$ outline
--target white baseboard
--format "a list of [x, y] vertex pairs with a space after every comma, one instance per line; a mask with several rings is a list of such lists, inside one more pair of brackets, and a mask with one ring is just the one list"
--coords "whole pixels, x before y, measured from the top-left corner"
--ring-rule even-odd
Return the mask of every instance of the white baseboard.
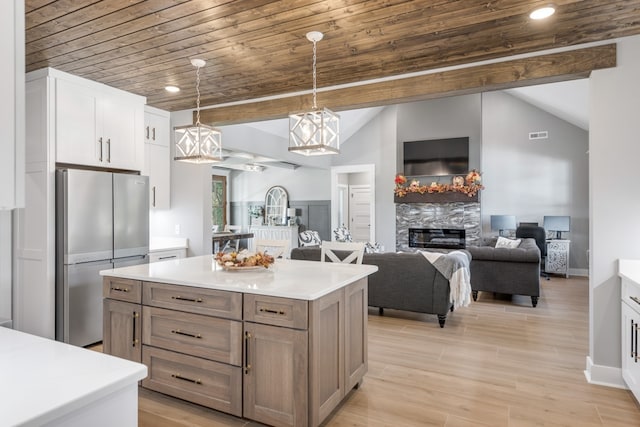
[[577, 276], [588, 277], [589, 275], [589, 271], [588, 269], [584, 269], [570, 268], [569, 271], [570, 276]]
[[624, 389], [628, 389], [622, 377], [622, 373], [621, 368], [617, 368], [601, 365], [595, 365], [589, 355], [586, 360], [586, 368], [584, 373], [588, 383], [592, 384]]

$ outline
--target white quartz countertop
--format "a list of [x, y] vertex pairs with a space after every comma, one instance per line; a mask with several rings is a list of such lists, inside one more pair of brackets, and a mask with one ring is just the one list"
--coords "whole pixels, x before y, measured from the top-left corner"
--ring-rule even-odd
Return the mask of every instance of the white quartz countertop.
[[640, 260], [630, 260], [620, 259], [618, 262], [618, 272], [619, 276], [626, 278], [636, 283], [640, 284]]
[[138, 265], [100, 271], [100, 275], [139, 280], [152, 281], [214, 289], [307, 300], [314, 300], [378, 271], [378, 267], [373, 265], [361, 265], [282, 259], [278, 259], [267, 269], [259, 269], [243, 271], [226, 271], [216, 263], [211, 255], [200, 256], [173, 260], [156, 263]]
[[144, 365], [82, 348], [5, 328], [0, 328], [0, 409], [0, 425], [42, 425], [107, 396], [146, 377], [147, 369]]

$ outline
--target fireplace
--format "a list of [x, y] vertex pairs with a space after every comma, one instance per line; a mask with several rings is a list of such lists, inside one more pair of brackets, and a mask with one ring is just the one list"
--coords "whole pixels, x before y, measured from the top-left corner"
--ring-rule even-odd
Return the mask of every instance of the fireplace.
[[440, 228], [408, 228], [408, 246], [414, 248], [427, 248], [450, 249], [462, 249], [466, 248], [465, 229]]

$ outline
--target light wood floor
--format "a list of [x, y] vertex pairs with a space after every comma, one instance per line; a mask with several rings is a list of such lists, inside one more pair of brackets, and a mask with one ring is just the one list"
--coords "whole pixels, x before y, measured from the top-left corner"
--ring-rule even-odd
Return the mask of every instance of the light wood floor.
[[[478, 301], [449, 315], [444, 329], [439, 328], [436, 316], [386, 310], [383, 317], [377, 316], [377, 309], [369, 309], [369, 371], [361, 388], [352, 392], [347, 399], [326, 422], [325, 426], [441, 426], [450, 427], [497, 426], [640, 426], [640, 409], [629, 391], [587, 384], [583, 373], [588, 347], [588, 282], [586, 278], [541, 280], [542, 292], [537, 308], [531, 308], [530, 297], [494, 298], [493, 294], [480, 292]], [[139, 407], [139, 424], [143, 427], [198, 426], [254, 426], [259, 425], [140, 388]]]

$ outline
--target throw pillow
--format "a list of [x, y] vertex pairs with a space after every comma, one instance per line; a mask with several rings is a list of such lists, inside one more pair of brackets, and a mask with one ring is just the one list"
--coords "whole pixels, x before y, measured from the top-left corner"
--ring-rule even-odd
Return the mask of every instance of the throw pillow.
[[517, 248], [521, 242], [521, 239], [516, 239], [516, 240], [505, 238], [501, 236], [499, 236], [495, 246], [497, 248]]
[[300, 246], [318, 246], [322, 243], [318, 232], [316, 231], [306, 230], [299, 233], [299, 238]]
[[350, 234], [350, 232], [344, 225], [340, 227], [339, 227], [333, 231], [335, 241], [342, 242], [351, 242], [352, 238]]

